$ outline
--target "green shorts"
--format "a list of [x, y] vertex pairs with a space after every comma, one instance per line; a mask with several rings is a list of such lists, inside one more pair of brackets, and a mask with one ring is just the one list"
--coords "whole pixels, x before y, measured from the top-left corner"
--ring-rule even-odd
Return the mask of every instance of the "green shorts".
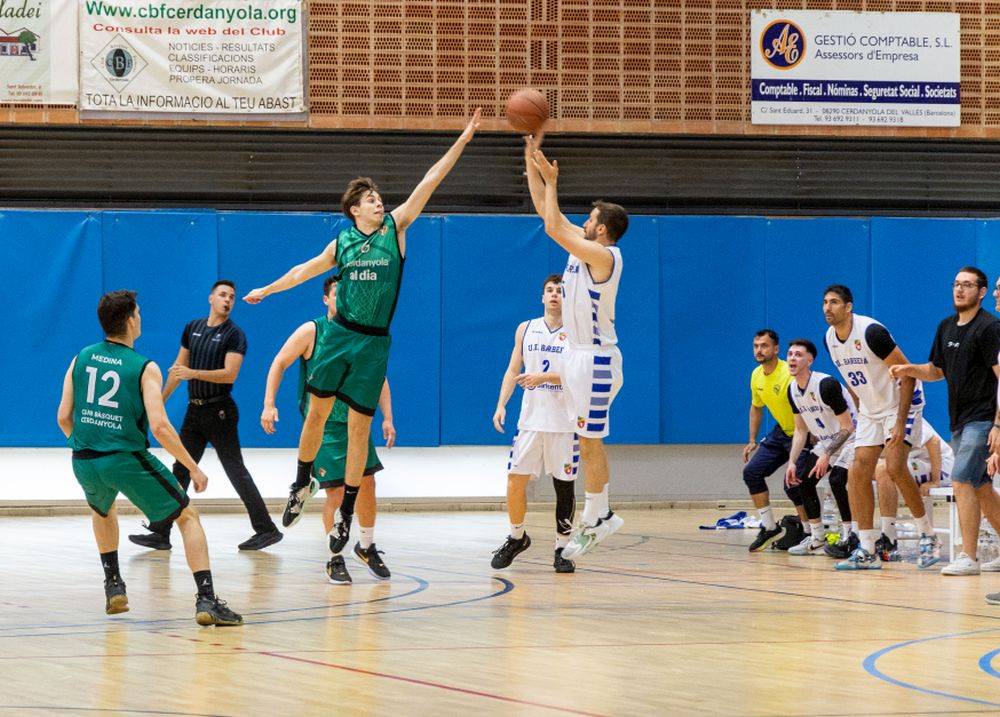
[[364, 334], [347, 329], [334, 321], [323, 342], [315, 347], [309, 363], [309, 373], [307, 377], [307, 390], [314, 395], [324, 398], [334, 396], [365, 415], [374, 415], [385, 378], [391, 338]]
[[132, 452], [121, 452], [92, 456], [93, 452], [75, 450], [72, 464], [75, 477], [83, 489], [88, 503], [93, 510], [105, 518], [111, 509], [119, 492], [123, 493], [150, 521], [173, 520], [188, 506], [189, 499], [171, 472], [153, 455], [147, 450]]
[[[344, 482], [348, 438], [347, 433], [347, 425], [343, 423], [328, 424], [324, 432], [323, 442], [314, 462], [313, 467], [313, 475], [318, 481], [321, 488], [336, 488], [342, 486]], [[363, 476], [370, 476], [383, 469], [377, 454], [374, 442], [369, 433], [368, 454]]]

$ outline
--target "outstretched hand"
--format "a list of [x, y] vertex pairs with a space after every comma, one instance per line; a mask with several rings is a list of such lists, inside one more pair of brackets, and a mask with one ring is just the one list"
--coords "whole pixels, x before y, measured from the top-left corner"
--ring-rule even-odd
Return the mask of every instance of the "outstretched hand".
[[249, 304], [258, 304], [267, 296], [263, 288], [255, 288], [242, 299]]
[[476, 108], [473, 114], [460, 137], [462, 141], [467, 142], [471, 140], [480, 124], [481, 116], [481, 108]]
[[541, 150], [536, 148], [532, 153], [532, 159], [533, 163], [546, 183], [550, 183], [556, 181], [559, 173], [558, 165], [557, 161], [549, 162]]

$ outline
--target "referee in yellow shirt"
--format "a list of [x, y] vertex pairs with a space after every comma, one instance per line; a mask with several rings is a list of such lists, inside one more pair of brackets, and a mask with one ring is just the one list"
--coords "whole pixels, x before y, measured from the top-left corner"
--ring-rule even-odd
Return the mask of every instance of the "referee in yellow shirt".
[[[750, 552], [762, 551], [782, 534], [782, 529], [777, 525], [770, 506], [766, 479], [788, 462], [794, 429], [794, 415], [788, 399], [788, 387], [791, 381], [787, 363], [779, 358], [779, 336], [771, 329], [762, 329], [754, 335], [753, 346], [754, 356], [759, 365], [752, 373], [750, 382], [751, 400], [749, 415], [749, 440], [743, 451], [743, 478], [761, 518], [761, 527], [757, 537], [749, 547]], [[765, 405], [776, 422], [774, 428], [758, 445], [757, 441]], [[804, 510], [799, 486], [784, 488], [804, 522]]]

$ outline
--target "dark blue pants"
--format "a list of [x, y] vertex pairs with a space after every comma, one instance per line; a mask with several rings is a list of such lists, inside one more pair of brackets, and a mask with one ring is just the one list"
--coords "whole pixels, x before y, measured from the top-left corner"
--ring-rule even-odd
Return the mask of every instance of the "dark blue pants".
[[[768, 492], [766, 478], [782, 467], [788, 461], [792, 442], [792, 438], [784, 433], [779, 425], [775, 425], [771, 432], [760, 442], [756, 451], [743, 469], [743, 478], [751, 495]], [[796, 486], [790, 488], [785, 485], [782, 476], [782, 484], [785, 488], [785, 493], [795, 506], [799, 506], [803, 504], [800, 487]]]

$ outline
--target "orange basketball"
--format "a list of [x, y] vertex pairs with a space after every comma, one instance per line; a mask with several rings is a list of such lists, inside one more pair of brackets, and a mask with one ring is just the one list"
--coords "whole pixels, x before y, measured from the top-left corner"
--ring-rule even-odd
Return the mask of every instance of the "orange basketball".
[[544, 95], [539, 91], [532, 89], [522, 89], [513, 93], [508, 99], [506, 107], [506, 115], [509, 123], [514, 130], [523, 134], [532, 134], [538, 131], [549, 117], [549, 105]]

